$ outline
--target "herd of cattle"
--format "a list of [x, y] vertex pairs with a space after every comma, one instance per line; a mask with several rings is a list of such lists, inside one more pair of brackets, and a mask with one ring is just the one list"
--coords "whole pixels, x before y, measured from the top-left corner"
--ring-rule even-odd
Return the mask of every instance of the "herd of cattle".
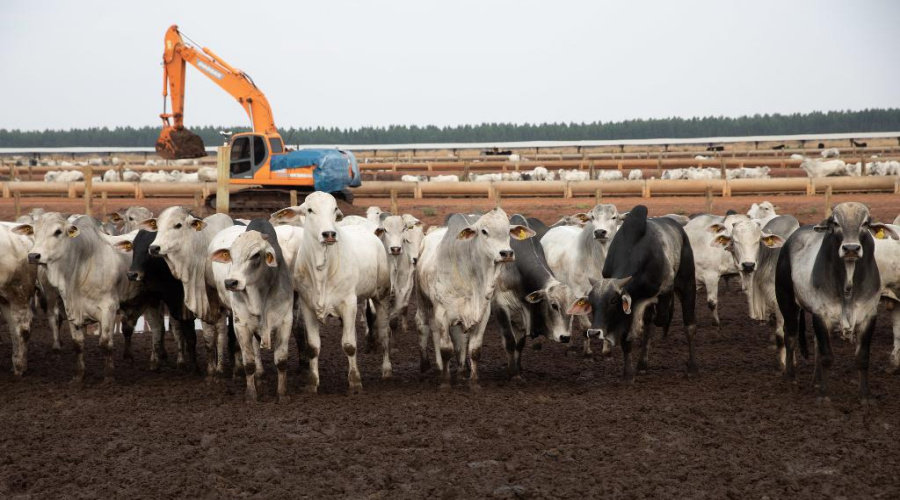
[[[876, 223], [862, 203], [841, 203], [822, 223], [801, 227], [791, 215], [777, 215], [771, 202], [755, 203], [748, 213], [650, 216], [641, 204], [625, 214], [609, 203], [597, 205], [589, 212], [570, 215], [553, 224], [496, 209], [483, 214], [453, 214], [442, 225], [428, 228], [411, 214], [392, 215], [370, 206], [365, 217], [342, 214], [333, 196], [316, 191], [299, 206], [285, 208], [268, 217], [242, 221], [221, 213], [200, 219], [181, 207], [169, 207], [156, 217], [145, 207], [132, 207], [106, 221], [35, 210], [14, 222], [0, 222], [0, 308], [11, 333], [13, 372], [19, 377], [26, 371], [28, 342], [34, 312], [43, 311], [48, 318], [56, 351], [64, 320], [69, 324], [77, 359], [75, 382], [84, 381], [84, 334], [98, 334], [108, 381], [114, 376], [114, 332], [122, 329], [125, 359], [131, 359], [131, 337], [141, 316], [152, 333], [151, 370], [167, 358], [163, 338], [168, 328], [175, 339], [178, 366], [197, 369], [195, 320], [202, 324], [209, 379], [224, 374], [227, 364], [246, 376], [246, 398], [255, 401], [262, 371], [260, 349], [273, 349], [279, 400], [287, 396], [288, 344], [295, 337], [308, 392], [319, 388], [320, 327], [331, 317], [340, 320], [350, 390], [360, 390], [362, 382], [357, 363], [357, 317], [365, 317], [363, 350], [382, 353], [382, 378], [392, 377], [392, 338], [405, 331], [407, 306], [414, 300], [422, 371], [430, 370], [429, 337], [442, 387], [450, 384], [450, 363], [469, 370], [469, 385], [477, 389], [484, 332], [491, 316], [498, 324], [506, 351], [509, 377], [519, 379], [525, 338], [542, 336], [566, 344], [577, 331], [587, 355], [596, 340], [605, 354], [621, 348], [626, 381], [648, 367], [648, 348], [655, 325], [669, 331], [677, 297], [688, 345], [687, 371], [695, 372], [696, 296], [703, 288], [716, 325], [719, 278], [738, 278], [747, 297], [749, 319], [771, 323], [784, 379], [795, 380], [796, 350], [807, 356], [806, 316], [810, 314], [815, 335], [815, 383], [820, 397], [827, 397], [827, 375], [831, 362], [831, 335], [839, 335], [855, 343], [860, 399], [868, 399], [869, 346], [880, 301], [891, 308], [900, 291], [900, 217], [891, 224]], [[893, 309], [894, 344], [889, 370], [900, 369], [900, 307]], [[630, 358], [633, 346], [639, 349], [634, 369]]]

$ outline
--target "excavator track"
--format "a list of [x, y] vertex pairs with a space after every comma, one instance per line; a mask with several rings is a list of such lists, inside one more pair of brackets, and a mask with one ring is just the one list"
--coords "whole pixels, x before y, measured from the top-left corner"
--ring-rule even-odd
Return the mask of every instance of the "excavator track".
[[[268, 188], [251, 188], [231, 193], [229, 197], [229, 211], [233, 216], [238, 215], [252, 216], [257, 215], [268, 215], [291, 205], [291, 191], [296, 192], [296, 204], [302, 204], [306, 196], [314, 191], [312, 189]], [[352, 203], [353, 195], [349, 192], [332, 193], [337, 199]], [[207, 207], [214, 210], [216, 206], [216, 194], [214, 193], [205, 198]]]

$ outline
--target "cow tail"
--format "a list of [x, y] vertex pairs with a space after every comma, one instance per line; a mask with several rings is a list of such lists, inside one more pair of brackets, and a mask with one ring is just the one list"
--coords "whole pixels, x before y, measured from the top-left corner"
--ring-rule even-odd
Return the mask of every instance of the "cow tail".
[[805, 311], [801, 308], [799, 308], [799, 317], [798, 340], [801, 353], [804, 359], [808, 359], [809, 355], [806, 336], [806, 315]]

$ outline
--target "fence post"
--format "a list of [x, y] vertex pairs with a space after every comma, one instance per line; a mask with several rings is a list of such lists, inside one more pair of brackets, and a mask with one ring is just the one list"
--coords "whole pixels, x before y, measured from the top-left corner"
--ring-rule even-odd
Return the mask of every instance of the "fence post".
[[298, 195], [296, 190], [291, 190], [289, 194], [289, 200], [290, 206], [294, 207], [298, 205]]
[[84, 188], [85, 210], [85, 215], [92, 216], [92, 189], [93, 175], [92, 177], [93, 170], [91, 166], [86, 166], [88, 167], [84, 167]]
[[19, 191], [15, 191], [14, 194], [14, 198], [15, 216], [16, 218], [20, 217], [21, 213], [21, 209], [20, 202], [21, 194]]
[[105, 190], [101, 192], [101, 208], [102, 212], [104, 215], [108, 213], [107, 208], [107, 204], [108, 194], [106, 190]]
[[824, 210], [826, 218], [831, 216], [831, 211], [832, 213], [831, 207], [832, 185], [828, 185], [825, 192], [825, 210]]
[[603, 196], [602, 195], [602, 188], [598, 188], [595, 192], [595, 205], [598, 205], [602, 203]]
[[194, 201], [194, 211], [199, 217], [202, 212], [201, 210], [202, 206], [202, 197], [201, 192], [194, 192], [194, 197], [193, 195]]
[[229, 213], [229, 190], [228, 188], [230, 176], [230, 166], [231, 146], [221, 146], [217, 148], [217, 179], [216, 210], [217, 213]]
[[866, 163], [865, 161], [865, 157], [863, 152], [861, 152], [860, 155], [861, 162], [860, 163], [861, 167], [860, 172], [861, 170], [861, 176], [865, 177], [866, 176], [868, 175]]
[[397, 198], [398, 194], [396, 189], [392, 189], [390, 192], [390, 211], [392, 215], [399, 215], [398, 201]]
[[594, 181], [595, 177], [595, 165], [594, 161], [591, 161], [589, 165], [589, 179]]

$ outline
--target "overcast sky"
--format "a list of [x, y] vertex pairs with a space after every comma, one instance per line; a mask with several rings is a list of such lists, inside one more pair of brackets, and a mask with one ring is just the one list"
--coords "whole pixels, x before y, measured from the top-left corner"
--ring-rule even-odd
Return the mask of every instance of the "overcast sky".
[[[330, 0], [284, 2], [246, 1], [67, 1], [3, 0], [0, 12], [0, 87], [3, 97], [0, 127], [30, 129], [157, 124], [161, 108], [163, 32], [172, 24], [250, 75], [270, 99], [278, 126], [449, 125], [488, 122], [572, 122], [677, 116], [737, 115], [900, 106], [900, 1], [619, 1], [352, 1]], [[187, 126], [249, 124], [243, 109], [196, 70], [189, 67], [185, 115]]]

